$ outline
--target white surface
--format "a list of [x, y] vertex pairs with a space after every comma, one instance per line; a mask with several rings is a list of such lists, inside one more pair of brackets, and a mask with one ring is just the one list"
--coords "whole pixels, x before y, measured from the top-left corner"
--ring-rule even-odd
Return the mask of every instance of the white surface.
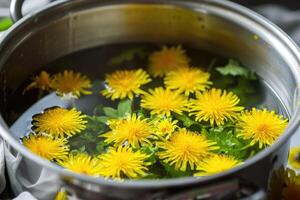
[[36, 198], [32, 196], [29, 192], [24, 192], [22, 193], [17, 197], [12, 200], [38, 200]]

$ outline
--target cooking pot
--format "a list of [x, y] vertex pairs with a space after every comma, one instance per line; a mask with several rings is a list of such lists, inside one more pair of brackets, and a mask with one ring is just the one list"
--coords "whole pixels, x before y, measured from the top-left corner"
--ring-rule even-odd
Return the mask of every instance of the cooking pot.
[[[239, 194], [240, 198], [251, 199], [263, 199], [265, 193], [261, 191], [267, 189], [268, 181], [273, 170], [285, 165], [288, 157], [289, 143], [290, 138], [297, 130], [300, 119], [298, 88], [300, 84], [300, 55], [297, 47], [289, 37], [272, 23], [255, 13], [241, 6], [231, 2], [222, 0], [72, 0], [64, 0], [56, 1], [39, 10], [22, 17], [20, 9], [23, 1], [12, 0], [11, 12], [13, 18], [16, 22], [9, 30], [5, 32], [0, 42], [0, 85], [1, 89], [0, 98], [1, 121], [0, 134], [7, 143], [9, 151], [19, 155], [21, 160], [34, 166], [47, 170], [56, 175], [57, 183], [63, 185], [69, 193], [81, 199], [227, 199], [233, 199]], [[18, 109], [23, 97], [17, 92], [20, 85], [34, 73], [40, 71], [48, 63], [62, 56], [86, 49], [108, 44], [137, 43], [137, 42], [164, 43], [178, 43], [206, 50], [225, 57], [235, 58], [254, 71], [263, 79], [265, 85], [271, 89], [282, 104], [285, 114], [290, 119], [288, 127], [275, 144], [245, 161], [244, 164], [226, 172], [206, 177], [197, 178], [191, 177], [156, 180], [132, 180], [116, 181], [77, 174], [64, 169], [33, 154], [24, 147], [19, 141], [19, 136], [10, 130], [10, 116], [13, 110]], [[23, 172], [30, 171], [31, 167], [23, 167]], [[268, 101], [274, 97], [267, 95], [263, 97]], [[17, 180], [14, 174], [9, 174], [11, 179]], [[88, 69], [93, 73], [102, 69]]]

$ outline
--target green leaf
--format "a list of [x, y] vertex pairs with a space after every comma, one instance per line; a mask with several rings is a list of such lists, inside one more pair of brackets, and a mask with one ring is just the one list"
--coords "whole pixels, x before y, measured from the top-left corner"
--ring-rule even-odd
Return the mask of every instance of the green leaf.
[[109, 118], [106, 116], [102, 116], [96, 117], [95, 115], [95, 120], [98, 122], [106, 124]]
[[189, 168], [189, 167], [185, 170], [187, 171], [176, 170], [174, 166], [175, 165], [170, 165], [167, 163], [162, 163], [162, 165], [163, 165], [166, 172], [167, 172], [167, 176], [171, 178], [180, 177], [184, 177], [193, 175], [192, 174], [192, 172]]
[[140, 109], [136, 111], [138, 117], [139, 116], [143, 118], [151, 118], [150, 112], [146, 110], [141, 108], [142, 109]]
[[173, 114], [175, 118], [182, 122], [184, 123], [182, 124], [186, 127], [189, 127], [195, 124], [197, 124], [195, 121], [190, 118], [185, 114], [181, 114], [181, 115], [175, 113]]
[[99, 154], [103, 153], [106, 149], [108, 145], [109, 144], [107, 144], [103, 141], [99, 141], [101, 142], [97, 143], [96, 148], [96, 150], [95, 154]]
[[136, 48], [129, 49], [123, 52], [119, 55], [110, 59], [108, 62], [109, 65], [119, 65], [123, 63], [124, 62], [133, 60], [136, 56], [140, 57], [141, 58], [145, 58], [147, 54], [145, 53], [144, 48], [140, 47]]
[[106, 116], [110, 117], [111, 118], [118, 118], [119, 114], [118, 116], [118, 110], [114, 109], [110, 107], [104, 107], [103, 110]]
[[213, 82], [213, 86], [217, 88], [223, 89], [227, 89], [235, 83], [235, 78], [231, 76], [222, 76], [220, 77]]
[[0, 20], [0, 31], [3, 31], [7, 29], [11, 26], [12, 26], [13, 23], [11, 19], [7, 17], [8, 18], [4, 18]]
[[129, 114], [132, 114], [132, 101], [128, 99], [129, 100], [124, 100], [119, 103], [118, 106], [118, 115], [119, 117], [123, 117]]
[[223, 67], [218, 67], [215, 69], [223, 75], [241, 76], [248, 77], [248, 74], [251, 72], [245, 68], [240, 66], [239, 62], [235, 60], [231, 59], [230, 59], [227, 65]]
[[253, 72], [246, 68], [242, 67], [238, 61], [231, 59], [230, 59], [228, 63], [228, 64], [223, 67], [217, 67], [216, 69], [220, 74], [225, 76], [227, 75], [236, 76], [240, 76], [250, 80], [257, 80], [257, 75]]
[[84, 146], [86, 152], [92, 155], [100, 153], [97, 150], [99, 143], [104, 143], [102, 138], [98, 137], [100, 134], [106, 132], [108, 128], [106, 124], [99, 121], [99, 117], [92, 116], [88, 116], [87, 119], [86, 129], [84, 130], [80, 133], [75, 135], [69, 139], [69, 143], [71, 151], [77, 151]]
[[101, 104], [97, 105], [93, 110], [93, 115], [98, 116], [104, 114], [103, 111], [104, 106]]
[[147, 160], [149, 162], [153, 164], [157, 161], [156, 154], [158, 150], [158, 148], [156, 147], [146, 146], [144, 146], [140, 148], [141, 151], [150, 156], [149, 157]]
[[237, 80], [237, 84], [234, 86], [236, 87], [228, 88], [228, 90], [233, 92], [234, 93], [240, 98], [240, 102], [239, 104], [247, 107], [250, 106], [254, 106], [260, 101], [263, 99], [263, 95], [259, 95], [261, 91], [260, 90], [260, 85], [259, 81], [257, 81], [246, 79], [242, 77], [239, 77]]
[[215, 151], [217, 152], [215, 153], [230, 155], [242, 160], [248, 158], [249, 154], [248, 148], [244, 148], [249, 144], [249, 142], [237, 137], [235, 131], [235, 127], [231, 125], [226, 126], [211, 128], [205, 129], [207, 128], [203, 128], [201, 132], [210, 140], [216, 142], [219, 149]]
[[86, 148], [84, 145], [80, 147], [81, 148], [71, 150], [70, 153], [73, 154], [87, 153]]
[[83, 152], [81, 153], [85, 152], [86, 148], [87, 147], [83, 146], [77, 150], [79, 150], [79, 152]]

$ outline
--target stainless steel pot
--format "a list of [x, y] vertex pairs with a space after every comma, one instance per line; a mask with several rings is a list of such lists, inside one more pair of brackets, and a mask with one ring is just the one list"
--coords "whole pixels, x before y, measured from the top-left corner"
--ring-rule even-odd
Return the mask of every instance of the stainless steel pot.
[[[25, 159], [56, 174], [68, 190], [83, 199], [107, 199], [111, 198], [130, 199], [193, 199], [196, 195], [198, 199], [220, 199], [225, 196], [232, 200], [232, 192], [242, 189], [250, 194], [252, 199], [263, 199], [263, 194], [260, 190], [249, 185], [249, 181], [266, 190], [269, 177], [272, 170], [284, 165], [287, 159], [289, 146], [289, 139], [297, 130], [300, 118], [298, 87], [300, 83], [300, 55], [297, 47], [286, 34], [270, 22], [253, 12], [243, 7], [227, 1], [219, 0], [122, 0], [61, 0], [53, 3], [21, 19], [21, 12], [15, 9], [21, 7], [22, 1], [12, 0], [12, 18], [18, 21], [5, 33], [0, 42], [1, 91], [0, 96], [1, 121], [0, 134], [13, 149], [22, 154]], [[6, 117], [13, 108], [19, 106], [11, 103], [16, 96], [15, 90], [35, 71], [41, 70], [42, 66], [59, 57], [81, 50], [107, 44], [129, 42], [182, 43], [210, 51], [220, 55], [239, 59], [245, 65], [254, 70], [277, 95], [282, 102], [290, 119], [289, 126], [281, 138], [269, 148], [249, 159], [242, 165], [227, 172], [203, 178], [177, 178], [165, 180], [146, 180], [117, 182], [100, 178], [90, 177], [70, 172], [31, 153], [19, 143], [17, 136], [12, 135], [6, 122]]]

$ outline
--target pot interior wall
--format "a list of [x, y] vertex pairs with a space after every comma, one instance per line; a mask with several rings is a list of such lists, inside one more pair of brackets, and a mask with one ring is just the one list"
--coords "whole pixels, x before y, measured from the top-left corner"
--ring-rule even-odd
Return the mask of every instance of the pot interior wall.
[[[10, 111], [20, 106], [11, 100], [18, 98], [18, 102], [22, 103], [22, 96], [17, 91], [18, 87], [51, 61], [68, 54], [101, 45], [140, 42], [163, 43], [172, 43], [183, 44], [210, 51], [216, 54], [240, 60], [246, 66], [255, 70], [274, 91], [282, 101], [287, 110], [291, 115], [293, 108], [293, 96], [295, 92], [296, 82], [291, 70], [288, 70], [288, 66], [296, 64], [295, 58], [284, 56], [290, 50], [280, 42], [269, 30], [247, 18], [222, 7], [213, 6], [213, 2], [202, 4], [186, 3], [178, 1], [169, 1], [169, 5], [161, 3], [157, 0], [152, 3], [132, 3], [116, 4], [112, 1], [75, 1], [55, 6], [55, 9], [48, 10], [22, 23], [5, 38], [0, 53], [0, 60], [1, 72], [0, 77], [1, 85], [0, 102], [2, 114], [8, 122]], [[91, 69], [84, 69], [92, 73], [102, 73], [107, 69]]]

